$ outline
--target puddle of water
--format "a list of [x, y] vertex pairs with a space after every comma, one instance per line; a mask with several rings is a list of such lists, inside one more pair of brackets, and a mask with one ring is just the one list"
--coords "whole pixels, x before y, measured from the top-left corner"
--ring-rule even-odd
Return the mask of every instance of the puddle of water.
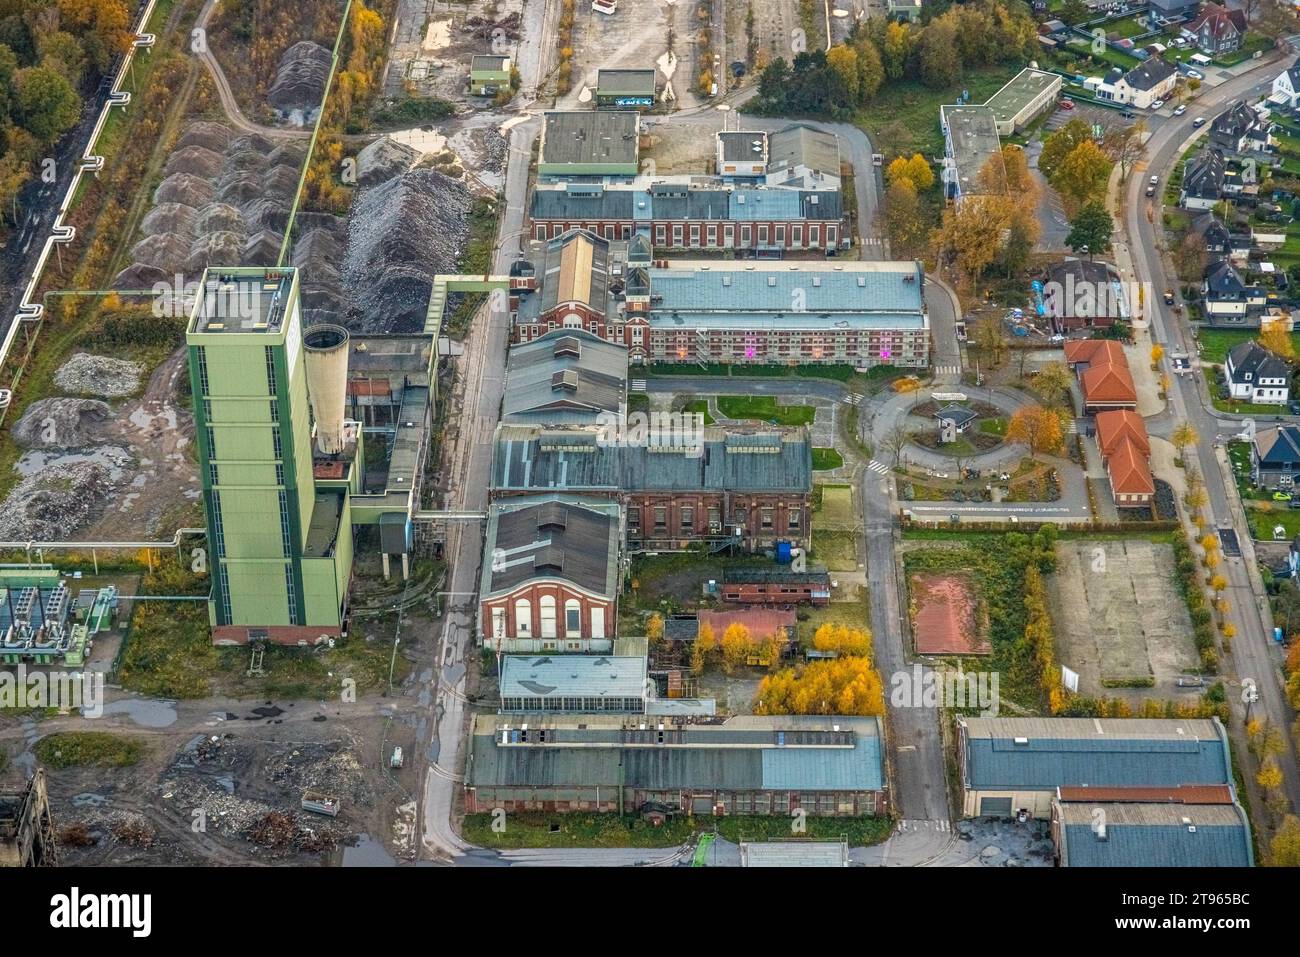
[[358, 836], [357, 845], [343, 848], [342, 867], [396, 867], [396, 860], [389, 852], [384, 844], [365, 833]]
[[103, 466], [109, 470], [111, 478], [115, 480], [121, 477], [123, 467], [131, 462], [131, 455], [126, 449], [115, 446], [103, 446], [92, 451], [66, 452], [31, 450], [21, 456], [15, 467], [19, 474], [24, 477], [39, 473], [51, 468], [82, 463], [89, 463]]
[[160, 728], [169, 727], [177, 721], [177, 714], [174, 702], [156, 699], [141, 698], [137, 699], [123, 699], [104, 705], [104, 715], [124, 714], [141, 727]]

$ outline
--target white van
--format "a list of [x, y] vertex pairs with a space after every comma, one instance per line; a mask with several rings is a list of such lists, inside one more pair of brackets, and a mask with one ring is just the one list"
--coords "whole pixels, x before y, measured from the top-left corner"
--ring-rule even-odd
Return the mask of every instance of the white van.
[[592, 7], [593, 11], [605, 14], [614, 14], [616, 11], [616, 0], [593, 0]]
[[1210, 66], [1212, 62], [1210, 58], [1202, 54], [1198, 53], [1188, 57], [1189, 62], [1197, 66], [1204, 67]]

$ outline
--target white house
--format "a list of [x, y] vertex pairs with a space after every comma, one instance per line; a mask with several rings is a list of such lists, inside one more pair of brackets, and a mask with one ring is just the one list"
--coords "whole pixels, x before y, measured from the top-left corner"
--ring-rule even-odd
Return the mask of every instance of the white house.
[[1176, 67], [1157, 56], [1152, 56], [1137, 65], [1126, 73], [1122, 73], [1118, 68], [1111, 70], [1105, 78], [1094, 77], [1086, 79], [1084, 87], [1099, 99], [1143, 109], [1148, 108], [1157, 100], [1162, 100], [1169, 96], [1176, 84], [1178, 76]]
[[1232, 397], [1255, 404], [1286, 405], [1289, 400], [1290, 368], [1283, 360], [1253, 340], [1239, 344], [1228, 353], [1224, 367], [1225, 377]]
[[1293, 64], [1273, 81], [1271, 101], [1294, 109], [1300, 101], [1300, 57]]

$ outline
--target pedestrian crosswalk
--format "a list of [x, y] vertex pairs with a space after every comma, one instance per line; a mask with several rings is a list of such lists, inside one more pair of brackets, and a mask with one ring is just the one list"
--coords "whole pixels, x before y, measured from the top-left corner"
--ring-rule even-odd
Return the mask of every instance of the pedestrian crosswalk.
[[889, 470], [888, 466], [876, 460], [872, 459], [867, 466], [870, 471], [882, 475], [888, 474]]
[[1075, 419], [1071, 419], [1067, 427], [1067, 434], [1077, 434], [1079, 430], [1078, 425], [1078, 421]]
[[866, 398], [864, 395], [856, 393], [850, 393], [842, 397], [841, 401], [847, 404], [856, 406], [861, 404]]
[[632, 379], [630, 382], [630, 391], [635, 392], [647, 392], [647, 379]]
[[861, 246], [881, 246], [882, 242], [880, 238], [873, 236], [866, 236], [861, 238]]
[[959, 375], [962, 370], [960, 365], [941, 365], [934, 368], [935, 375]]

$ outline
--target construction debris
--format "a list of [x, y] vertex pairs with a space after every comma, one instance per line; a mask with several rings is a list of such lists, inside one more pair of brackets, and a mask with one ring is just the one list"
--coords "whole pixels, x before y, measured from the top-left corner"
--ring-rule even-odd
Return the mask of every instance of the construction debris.
[[97, 396], [110, 399], [123, 398], [134, 394], [140, 387], [142, 368], [135, 362], [85, 353], [75, 353], [54, 375], [54, 385], [61, 391], [70, 395], [85, 396]]
[[99, 440], [103, 433], [103, 426], [110, 416], [110, 407], [102, 400], [58, 397], [38, 400], [31, 403], [12, 429], [13, 441], [23, 449], [76, 449], [88, 446]]

